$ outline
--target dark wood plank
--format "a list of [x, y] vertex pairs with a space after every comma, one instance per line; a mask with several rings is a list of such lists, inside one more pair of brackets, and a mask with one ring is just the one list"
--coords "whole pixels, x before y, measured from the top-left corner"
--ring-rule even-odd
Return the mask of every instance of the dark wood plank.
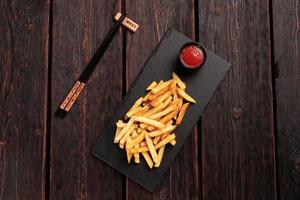
[[2, 0], [0, 3], [0, 22], [1, 26], [0, 31], [0, 136], [0, 199], [45, 199], [45, 159], [46, 137], [47, 95], [48, 53], [48, 32], [49, 4], [45, 1], [6, 1]]
[[299, 71], [300, 62], [300, 4], [298, 0], [285, 1], [283, 0], [273, 0], [273, 18], [274, 40], [274, 63], [276, 68], [274, 70], [276, 94], [277, 106], [277, 127], [278, 161], [279, 195], [282, 200], [300, 199], [300, 116], [300, 105], [299, 101], [300, 97], [300, 69]]
[[[172, 26], [183, 33], [192, 38], [194, 38], [195, 31], [194, 24], [194, 1], [190, 0], [186, 1], [181, 0], [171, 1], [142, 1], [137, 0], [133, 1], [127, 1], [126, 6], [127, 13], [140, 24], [140, 29], [134, 34], [127, 34], [126, 47], [126, 66], [127, 88], [129, 87], [158, 43], [169, 26]], [[191, 145], [185, 145], [171, 166], [169, 171], [156, 192], [151, 193], [127, 179], [127, 199], [140, 199], [141, 197], [144, 199], [198, 199], [198, 165], [197, 154], [198, 150], [197, 143], [197, 134], [192, 134], [187, 143]]]
[[273, 120], [272, 97], [271, 53], [268, 0], [255, 0], [217, 1], [204, 0], [199, 2], [200, 39], [206, 46], [233, 64], [230, 72], [221, 85], [216, 95], [212, 100], [202, 118], [202, 140], [203, 150], [202, 155], [203, 177], [203, 198], [211, 200], [216, 199], [276, 199], [275, 178], [275, 158]]
[[120, 8], [121, 1], [78, 1], [71, 2], [63, 1], [54, 1], [53, 10], [53, 36], [52, 97], [51, 146], [50, 199], [122, 199], [122, 175], [94, 157], [90, 153], [90, 147], [95, 142], [106, 122], [114, 111], [122, 97], [122, 34], [120, 30], [107, 50], [84, 90], [81, 94], [76, 104], [66, 118], [62, 120], [54, 116], [54, 113], [65, 96], [77, 79], [108, 32], [114, 24], [113, 16]]

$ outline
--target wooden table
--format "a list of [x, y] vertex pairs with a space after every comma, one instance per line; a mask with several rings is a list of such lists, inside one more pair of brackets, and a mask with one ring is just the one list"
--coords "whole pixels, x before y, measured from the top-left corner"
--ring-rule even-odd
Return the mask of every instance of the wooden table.
[[[6, 200], [13, 199], [106, 199], [110, 200], [121, 199], [204, 199], [208, 200], [257, 199], [276, 199], [291, 200], [300, 198], [300, 22], [300, 0], [125, 0], [101, 0], [77, 1], [48, 0], [14, 1], [0, 0], [0, 160], [0, 199]], [[200, 41], [213, 51], [234, 65], [216, 93], [188, 141], [172, 165], [156, 192], [150, 193], [115, 170], [90, 155], [90, 148], [96, 139], [151, 53], [169, 26], [172, 26], [195, 40]], [[54, 116], [55, 111], [88, 62], [108, 31], [113, 25], [113, 14], [121, 10], [126, 10], [130, 17], [140, 24], [140, 28], [135, 35], [123, 29], [118, 32], [83, 93], [69, 115], [62, 120]]]

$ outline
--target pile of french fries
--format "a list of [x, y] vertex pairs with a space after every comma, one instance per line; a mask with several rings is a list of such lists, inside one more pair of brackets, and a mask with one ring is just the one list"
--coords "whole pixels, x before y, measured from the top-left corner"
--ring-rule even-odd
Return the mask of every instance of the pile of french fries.
[[125, 115], [124, 120], [120, 120], [116, 122], [116, 131], [114, 139], [114, 143], [118, 143], [120, 148], [126, 150], [127, 159], [129, 164], [133, 156], [135, 163], [140, 163], [140, 152], [152, 170], [153, 166], [159, 167], [162, 160], [166, 144], [176, 145], [176, 136], [174, 131], [181, 123], [188, 107], [189, 107], [190, 103], [197, 103], [194, 99], [185, 92], [186, 86], [184, 82], [174, 73], [172, 75], [172, 79], [165, 82], [161, 81], [158, 83], [154, 81], [145, 90], [149, 92], [145, 96], [138, 99]]

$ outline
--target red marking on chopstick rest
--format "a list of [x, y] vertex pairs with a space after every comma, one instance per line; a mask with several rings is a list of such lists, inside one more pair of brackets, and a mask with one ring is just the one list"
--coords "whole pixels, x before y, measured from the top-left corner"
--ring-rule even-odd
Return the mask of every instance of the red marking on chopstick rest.
[[200, 67], [204, 61], [205, 58], [204, 53], [200, 47], [193, 45], [189, 45], [182, 50], [181, 54], [181, 58], [184, 63], [189, 67], [194, 68]]

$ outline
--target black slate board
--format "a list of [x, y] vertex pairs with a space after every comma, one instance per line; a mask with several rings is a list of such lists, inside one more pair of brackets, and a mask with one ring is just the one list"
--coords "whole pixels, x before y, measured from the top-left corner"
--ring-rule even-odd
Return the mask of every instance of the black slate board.
[[[156, 50], [155, 50], [143, 69], [132, 85], [131, 89], [123, 100], [116, 112], [109, 121], [106, 127], [105, 127], [96, 143], [92, 148], [92, 154], [147, 189], [153, 191], [160, 182], [173, 160], [192, 131], [193, 127], [198, 121], [214, 92], [230, 67], [230, 64], [217, 56], [207, 49], [207, 58], [204, 65], [201, 69], [194, 71], [186, 70], [181, 67], [177, 56], [180, 49], [184, 44], [191, 41], [190, 39], [173, 29], [169, 29]], [[141, 162], [139, 165], [132, 163], [128, 165], [125, 151], [121, 149], [116, 144], [112, 144], [116, 128], [115, 123], [117, 120], [122, 119], [128, 110], [138, 98], [146, 94], [145, 89], [152, 81], [168, 80], [171, 79], [172, 72], [176, 72], [181, 79], [186, 83], [187, 87], [186, 91], [197, 101], [197, 104], [191, 104], [187, 112], [181, 125], [175, 130], [177, 144], [174, 146], [167, 145], [165, 151], [163, 159], [159, 168], [150, 169], [141, 155]]]

